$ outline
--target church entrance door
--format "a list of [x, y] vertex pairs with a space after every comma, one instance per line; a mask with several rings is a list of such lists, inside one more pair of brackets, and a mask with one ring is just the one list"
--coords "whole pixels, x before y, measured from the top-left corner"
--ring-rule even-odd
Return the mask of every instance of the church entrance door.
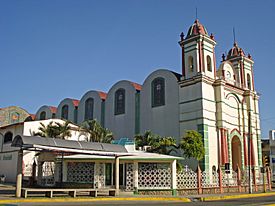
[[242, 166], [241, 163], [242, 165], [241, 156], [241, 143], [238, 137], [236, 136], [235, 135], [232, 139], [231, 147], [232, 149], [232, 168], [235, 172], [236, 171], [238, 166], [240, 167]]

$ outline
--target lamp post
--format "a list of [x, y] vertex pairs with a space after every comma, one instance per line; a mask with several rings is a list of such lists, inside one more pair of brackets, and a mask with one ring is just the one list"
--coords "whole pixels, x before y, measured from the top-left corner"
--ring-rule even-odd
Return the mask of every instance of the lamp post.
[[3, 152], [3, 148], [4, 140], [4, 136], [1, 132], [0, 135], [2, 136], [1, 143], [1, 152]]
[[249, 110], [248, 115], [248, 160], [249, 176], [249, 191], [250, 195], [252, 193], [252, 189], [251, 174], [251, 113]]

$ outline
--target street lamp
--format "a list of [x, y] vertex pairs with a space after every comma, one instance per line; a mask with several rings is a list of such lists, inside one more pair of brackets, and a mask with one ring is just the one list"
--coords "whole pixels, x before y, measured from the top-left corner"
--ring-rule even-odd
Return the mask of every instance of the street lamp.
[[249, 191], [250, 195], [252, 193], [252, 189], [251, 174], [251, 138], [252, 140], [251, 135], [251, 113], [249, 110], [248, 115], [248, 160], [249, 176]]
[[4, 140], [4, 135], [0, 132], [1, 137], [2, 135], [1, 144], [1, 152], [3, 152], [3, 148]]

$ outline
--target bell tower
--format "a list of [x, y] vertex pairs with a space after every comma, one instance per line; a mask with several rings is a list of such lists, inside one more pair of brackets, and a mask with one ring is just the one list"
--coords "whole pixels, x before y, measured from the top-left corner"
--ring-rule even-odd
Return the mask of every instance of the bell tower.
[[216, 75], [216, 61], [214, 47], [215, 49], [216, 42], [212, 34], [209, 36], [205, 27], [200, 23], [198, 19], [196, 19], [189, 29], [185, 39], [183, 33], [181, 33], [180, 38], [179, 44], [182, 49], [182, 74], [184, 79], [188, 79], [198, 75], [203, 74], [211, 78], [215, 79]]

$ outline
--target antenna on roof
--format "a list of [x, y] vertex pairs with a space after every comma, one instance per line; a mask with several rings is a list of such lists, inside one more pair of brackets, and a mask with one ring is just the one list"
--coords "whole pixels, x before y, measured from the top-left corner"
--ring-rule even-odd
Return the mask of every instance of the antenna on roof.
[[234, 44], [236, 43], [235, 32], [235, 28], [233, 26], [233, 32]]
[[196, 9], [196, 20], [198, 18], [197, 15], [197, 6]]

